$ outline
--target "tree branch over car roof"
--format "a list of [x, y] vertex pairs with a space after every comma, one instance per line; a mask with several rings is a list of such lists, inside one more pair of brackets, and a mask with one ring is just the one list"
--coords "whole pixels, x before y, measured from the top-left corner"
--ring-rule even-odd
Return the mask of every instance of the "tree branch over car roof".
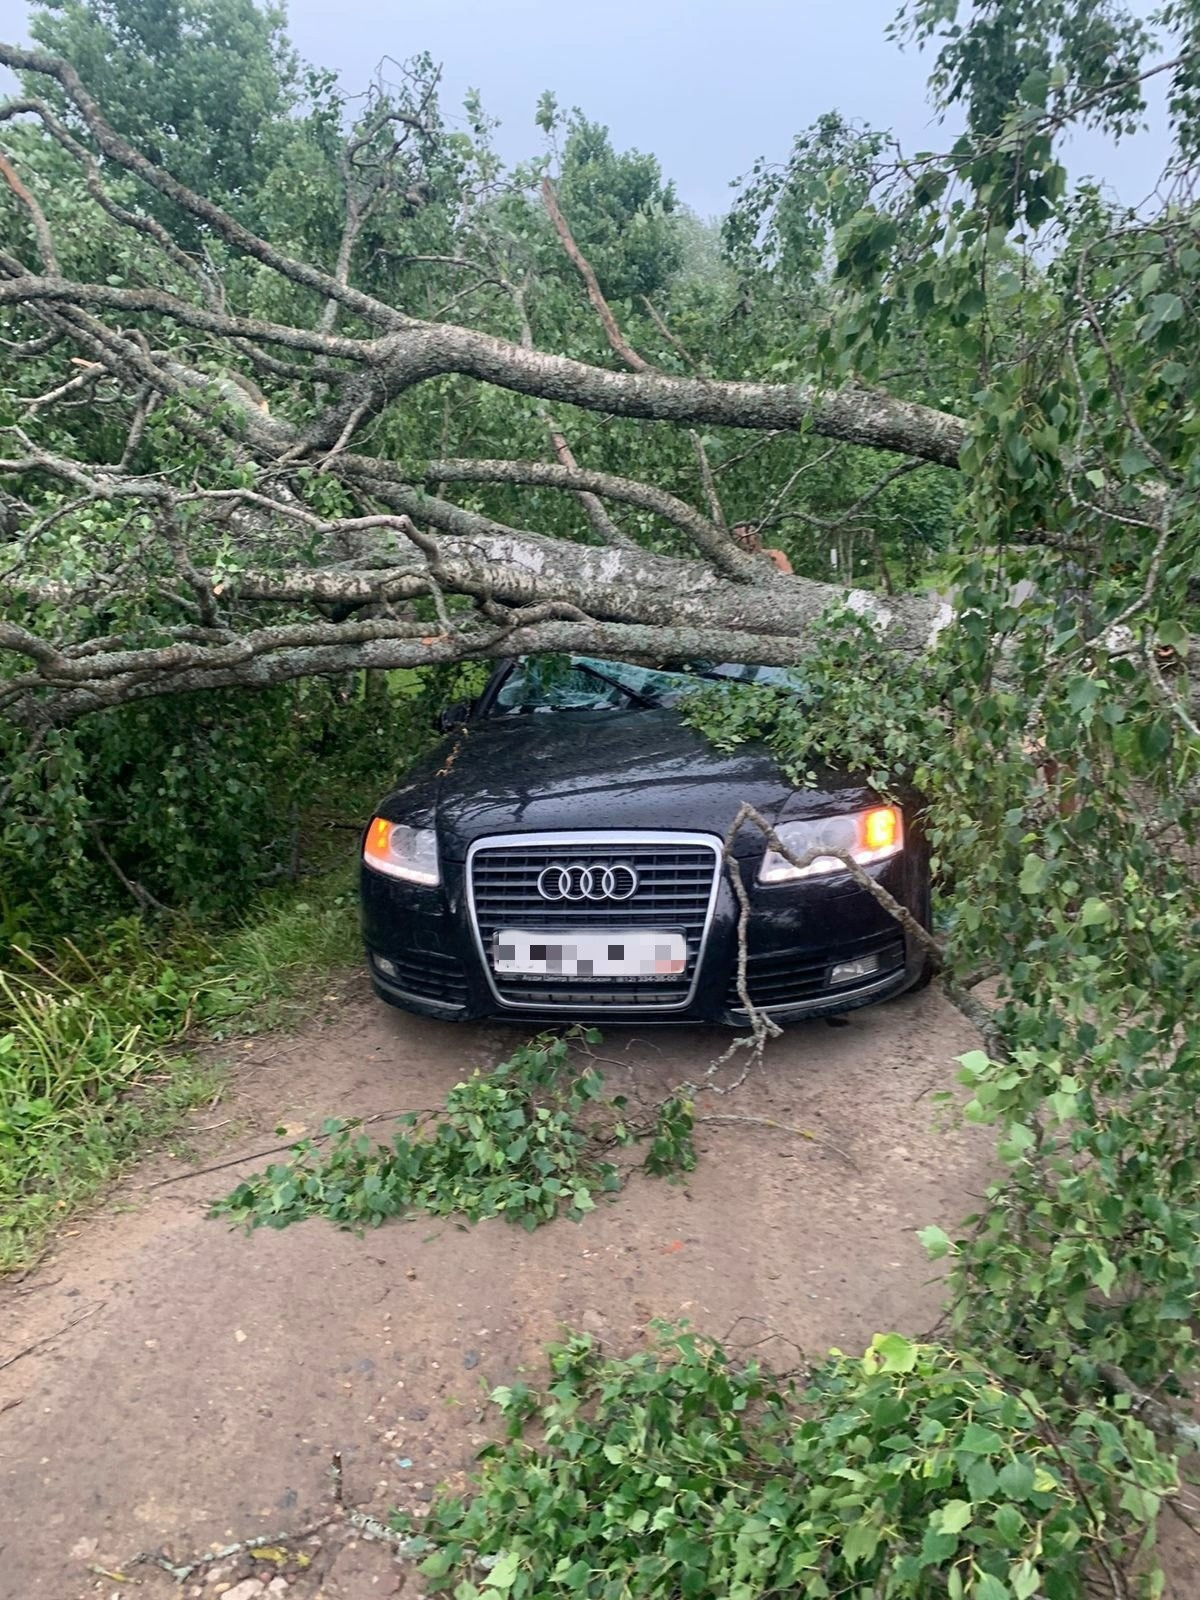
[[[367, 252], [368, 234], [390, 201], [420, 183], [431, 200], [463, 151], [443, 141], [428, 85], [403, 105], [379, 92], [336, 160], [344, 207], [331, 272], [188, 187], [113, 128], [71, 64], [40, 51], [0, 44], [0, 63], [23, 74], [27, 93], [0, 108], [11, 146], [0, 172], [28, 231], [36, 266], [14, 248], [0, 253], [0, 312], [14, 333], [8, 359], [27, 359], [45, 380], [23, 386], [0, 466], [10, 538], [0, 555], [0, 597], [10, 615], [0, 645], [14, 671], [0, 690], [3, 714], [30, 725], [67, 720], [95, 707], [207, 685], [276, 682], [307, 674], [480, 658], [547, 644], [679, 657], [691, 652], [772, 664], [796, 659], [829, 609], [849, 602], [897, 649], [924, 651], [947, 622], [945, 604], [923, 593], [878, 597], [808, 576], [790, 576], [741, 551], [727, 531], [702, 428], [756, 431], [772, 445], [814, 437], [883, 461], [828, 517], [790, 498], [810, 465], [804, 455], [750, 517], [837, 530], [923, 465], [957, 470], [981, 433], [977, 417], [888, 392], [846, 364], [840, 378], [825, 359], [784, 362], [785, 377], [709, 377], [686, 352], [649, 296], [649, 336], [664, 339], [659, 366], [639, 354], [622, 328], [589, 246], [569, 220], [560, 187], [544, 172], [534, 186], [552, 230], [539, 241], [534, 210], [520, 214], [479, 148], [479, 194], [436, 248]], [[412, 299], [355, 284], [359, 255], [398, 273], [474, 270], [472, 323], [416, 314]], [[559, 349], [538, 349], [529, 305], [564, 293], [556, 244], [580, 279], [619, 371], [580, 332]], [[109, 229], [103, 249], [128, 252], [127, 270], [88, 274], [53, 189], [67, 161]], [[466, 436], [421, 459], [397, 440], [422, 406], [460, 407], [470, 393], [474, 419]], [[925, 163], [894, 224], [841, 238], [839, 271], [867, 274], [849, 302], [865, 308], [873, 258], [922, 203]], [[126, 435], [108, 457], [69, 443], [83, 396], [101, 398]], [[629, 421], [643, 425], [642, 475], [579, 463]], [[1076, 513], [1102, 517], [1114, 491], [1080, 483], [1094, 469], [1082, 446], [1066, 487]], [[506, 431], [523, 430], [527, 399], [551, 461], [496, 450]], [[551, 490], [582, 508], [585, 525], [542, 533]], [[64, 575], [54, 535], [82, 518], [74, 566]], [[61, 345], [89, 364], [87, 383], [45, 362]], [[160, 429], [179, 442], [170, 463], [146, 449]], [[1120, 515], [1137, 524], [1148, 492], [1142, 484]], [[609, 507], [623, 506], [639, 531], [616, 526]], [[1080, 326], [1100, 326], [1090, 300]], [[673, 464], [659, 482], [653, 457]]]

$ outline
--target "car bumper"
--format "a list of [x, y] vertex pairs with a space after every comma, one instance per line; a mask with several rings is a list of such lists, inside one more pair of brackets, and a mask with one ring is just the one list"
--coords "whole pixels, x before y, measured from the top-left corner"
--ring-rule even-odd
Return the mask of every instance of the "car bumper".
[[[690, 1003], [670, 1010], [578, 1002], [549, 1005], [500, 1004], [485, 972], [468, 911], [464, 864], [443, 862], [443, 883], [435, 889], [408, 884], [362, 868], [363, 929], [371, 981], [377, 994], [391, 1004], [432, 1017], [465, 1020], [497, 1016], [539, 1023], [582, 1021], [605, 1023], [721, 1023], [744, 1027], [750, 1019], [738, 983], [738, 901], [729, 881], [722, 878]], [[925, 951], [868, 892], [847, 874], [766, 888], [752, 881], [757, 857], [742, 870], [752, 907], [747, 932], [746, 986], [752, 1005], [780, 1022], [843, 1012], [901, 993], [919, 980], [925, 968]], [[872, 870], [872, 875], [924, 925], [929, 921], [928, 870], [924, 852], [910, 845], [901, 856]], [[838, 982], [838, 967], [858, 962], [859, 972]]]

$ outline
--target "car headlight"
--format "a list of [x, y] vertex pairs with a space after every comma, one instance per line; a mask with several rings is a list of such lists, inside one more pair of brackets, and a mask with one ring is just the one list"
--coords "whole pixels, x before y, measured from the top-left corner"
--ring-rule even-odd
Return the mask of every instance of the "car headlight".
[[[815, 850], [826, 849], [848, 853], [855, 862], [864, 866], [885, 860], [898, 854], [903, 848], [903, 820], [898, 807], [886, 806], [851, 814], [784, 823], [775, 830], [781, 842], [796, 856], [802, 858]], [[774, 849], [768, 848], [759, 867], [758, 882], [765, 884], [778, 884], [847, 870], [843, 860], [833, 855], [818, 855], [806, 866], [797, 868]]]
[[440, 882], [436, 832], [431, 829], [417, 829], [376, 816], [368, 828], [363, 849], [363, 859], [368, 866], [379, 872], [415, 883], [432, 886]]

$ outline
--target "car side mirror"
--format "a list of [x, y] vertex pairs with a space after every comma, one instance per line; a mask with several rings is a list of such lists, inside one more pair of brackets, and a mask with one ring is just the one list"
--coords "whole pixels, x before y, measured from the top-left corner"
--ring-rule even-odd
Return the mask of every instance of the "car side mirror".
[[454, 730], [468, 720], [474, 709], [475, 701], [465, 700], [453, 703], [440, 711], [437, 718], [437, 724], [440, 731], [448, 733]]

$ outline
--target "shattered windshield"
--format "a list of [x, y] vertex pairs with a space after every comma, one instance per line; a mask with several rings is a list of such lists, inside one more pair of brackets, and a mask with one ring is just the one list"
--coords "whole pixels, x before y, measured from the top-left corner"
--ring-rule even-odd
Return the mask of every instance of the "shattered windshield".
[[722, 680], [798, 690], [804, 687], [797, 669], [697, 661], [662, 670], [626, 662], [579, 656], [543, 655], [519, 659], [496, 693], [491, 714], [576, 709], [628, 709], [633, 706], [670, 706], [698, 687], [698, 680]]

